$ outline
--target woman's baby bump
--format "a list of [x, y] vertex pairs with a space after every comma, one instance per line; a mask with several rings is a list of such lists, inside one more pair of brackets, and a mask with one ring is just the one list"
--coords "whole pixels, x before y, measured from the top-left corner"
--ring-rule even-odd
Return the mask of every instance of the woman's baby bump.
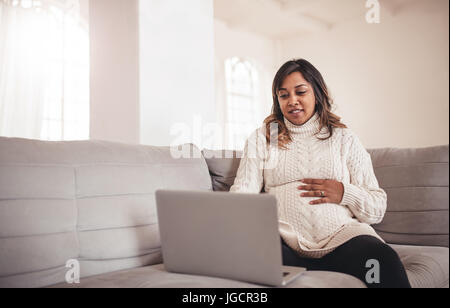
[[307, 232], [312, 234], [302, 234], [307, 238], [312, 238], [315, 240], [321, 240], [336, 231], [344, 225], [353, 221], [352, 214], [348, 208], [341, 205], [330, 203], [325, 203], [314, 205], [308, 204], [312, 201], [318, 199], [318, 197], [300, 197], [302, 191], [298, 190], [298, 186], [302, 184], [296, 181], [277, 186], [270, 190], [270, 193], [276, 195], [278, 202], [280, 219], [288, 223], [301, 232]]

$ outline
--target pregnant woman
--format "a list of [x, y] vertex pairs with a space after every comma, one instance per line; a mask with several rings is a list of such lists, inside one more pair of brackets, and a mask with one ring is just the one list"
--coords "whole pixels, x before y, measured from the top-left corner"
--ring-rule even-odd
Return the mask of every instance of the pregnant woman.
[[[371, 157], [355, 134], [341, 122], [339, 117], [331, 112], [332, 101], [321, 73], [308, 61], [301, 59], [288, 62], [281, 67], [275, 77], [273, 85], [273, 112], [265, 121], [264, 126], [254, 132], [247, 141], [234, 184], [231, 189], [231, 193], [260, 193], [263, 187], [266, 193], [272, 194], [277, 198], [280, 232], [282, 240], [284, 265], [305, 267], [309, 270], [320, 270], [340, 272], [357, 277], [369, 287], [392, 287], [407, 288], [411, 287], [404, 268], [396, 252], [388, 246], [370, 225], [381, 223], [386, 210], [387, 198], [385, 191], [380, 188], [374, 174]], [[273, 144], [273, 126], [279, 130], [276, 136], [276, 157], [268, 144]]]

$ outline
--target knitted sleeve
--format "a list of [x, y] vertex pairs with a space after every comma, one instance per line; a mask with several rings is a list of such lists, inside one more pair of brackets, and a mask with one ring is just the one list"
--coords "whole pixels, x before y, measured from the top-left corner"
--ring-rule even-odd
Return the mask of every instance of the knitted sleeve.
[[259, 130], [257, 130], [250, 136], [246, 142], [242, 158], [238, 169], [236, 178], [234, 183], [230, 190], [233, 193], [253, 193], [258, 194], [261, 192], [264, 182], [264, 177], [263, 173], [264, 167], [265, 148], [266, 140]]
[[387, 196], [384, 190], [380, 188], [376, 177], [374, 173], [372, 162], [370, 155], [364, 147], [358, 137], [350, 131], [348, 131], [348, 138], [344, 138], [345, 142], [345, 146], [349, 146], [346, 159], [347, 165], [350, 175], [350, 183], [344, 183], [344, 195], [341, 204], [348, 207], [358, 220], [364, 223], [371, 224], [378, 224], [382, 221], [386, 211], [387, 205]]

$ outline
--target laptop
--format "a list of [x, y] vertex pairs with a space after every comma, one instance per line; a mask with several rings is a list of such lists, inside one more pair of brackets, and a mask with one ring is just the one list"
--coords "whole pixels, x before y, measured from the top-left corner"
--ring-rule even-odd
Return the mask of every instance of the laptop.
[[287, 267], [282, 265], [282, 254], [281, 241], [278, 229], [277, 202], [273, 195], [265, 194], [248, 194], [221, 192], [158, 190], [156, 194], [157, 212], [161, 239], [164, 264], [167, 271], [172, 272], [223, 278], [270, 286], [286, 286], [307, 269], [298, 267]]

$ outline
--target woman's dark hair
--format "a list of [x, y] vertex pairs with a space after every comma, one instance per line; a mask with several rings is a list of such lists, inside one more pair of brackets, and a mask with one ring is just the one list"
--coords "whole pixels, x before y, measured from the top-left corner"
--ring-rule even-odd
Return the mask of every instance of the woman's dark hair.
[[278, 92], [287, 76], [295, 72], [301, 73], [306, 81], [312, 85], [316, 101], [315, 112], [318, 113], [320, 120], [320, 128], [318, 134], [324, 127], [328, 127], [329, 136], [325, 138], [317, 138], [321, 140], [326, 140], [332, 137], [334, 128], [348, 128], [345, 124], [341, 123], [341, 118], [331, 112], [333, 102], [331, 98], [326, 84], [320, 72], [309, 62], [303, 59], [298, 59], [289, 61], [282, 66], [277, 73], [274, 79], [272, 91], [273, 97], [273, 101], [272, 114], [263, 121], [266, 126], [266, 137], [269, 144], [271, 135], [270, 128], [272, 123], [278, 123], [278, 143], [280, 148], [286, 149], [286, 145], [293, 141], [284, 121], [284, 116], [281, 110], [280, 104], [278, 100]]

